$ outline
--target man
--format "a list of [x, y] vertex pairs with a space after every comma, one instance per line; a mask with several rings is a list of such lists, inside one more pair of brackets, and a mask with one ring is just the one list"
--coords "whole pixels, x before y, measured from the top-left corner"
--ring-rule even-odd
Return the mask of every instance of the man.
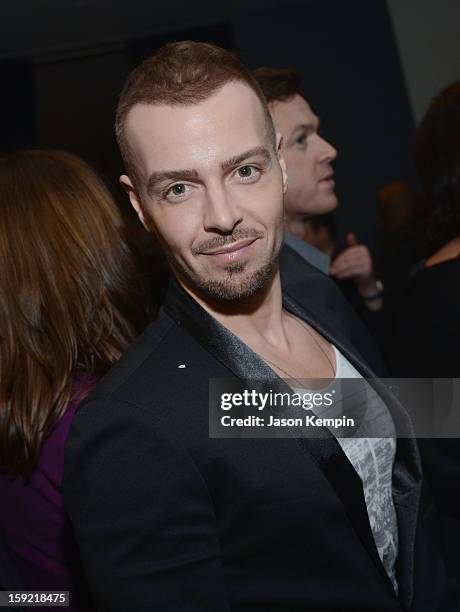
[[318, 249], [305, 243], [305, 223], [308, 219], [331, 212], [337, 207], [338, 201], [334, 189], [335, 185], [332, 164], [337, 155], [336, 149], [319, 134], [320, 121], [300, 92], [300, 77], [296, 71], [289, 69], [263, 68], [255, 69], [254, 74], [267, 100], [276, 131], [283, 136], [281, 151], [286, 163], [289, 178], [285, 202], [285, 215], [286, 243], [319, 268], [339, 280], [352, 280], [358, 294], [358, 305], [362, 301], [367, 309], [373, 311], [380, 310], [383, 306], [381, 285], [377, 282], [373, 272], [372, 260], [368, 249], [364, 244], [359, 244], [353, 233], [347, 234], [347, 247], [334, 260], [329, 270], [330, 258], [319, 260]]
[[[334, 378], [339, 362], [361, 376], [374, 376], [348, 339], [350, 331], [310, 292], [295, 285], [290, 296], [282, 293], [277, 260], [283, 240], [283, 192], [287, 186], [284, 165], [264, 98], [250, 74], [233, 55], [210, 44], [186, 42], [167, 45], [132, 72], [122, 93], [117, 111], [117, 136], [128, 173], [120, 178], [142, 223], [160, 239], [174, 276], [157, 322], [152, 323], [77, 412], [67, 444], [64, 495], [91, 590], [98, 610], [137, 611], [320, 610], [425, 611], [450, 610], [444, 571], [432, 541], [423, 497], [418, 452], [412, 439], [398, 439], [398, 453], [394, 436], [381, 440], [377, 462], [372, 459], [373, 440], [368, 440], [369, 449], [361, 454], [354, 442], [339, 442], [324, 430], [324, 438], [220, 439], [209, 438], [209, 380], [223, 378], [236, 382], [247, 377], [272, 379]], [[373, 380], [391, 426], [408, 434], [411, 428], [404, 411], [378, 380]], [[387, 502], [377, 507], [377, 477], [386, 478]]]

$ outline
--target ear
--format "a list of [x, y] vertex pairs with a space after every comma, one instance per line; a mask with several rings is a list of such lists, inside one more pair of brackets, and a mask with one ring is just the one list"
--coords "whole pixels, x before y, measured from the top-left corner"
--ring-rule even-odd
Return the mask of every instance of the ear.
[[276, 150], [279, 163], [281, 167], [282, 172], [283, 188], [283, 193], [285, 194], [287, 190], [288, 183], [288, 179], [287, 170], [286, 164], [281, 152], [283, 142], [283, 138], [281, 134], [277, 132], [276, 135]]
[[131, 180], [128, 175], [121, 175], [119, 180], [121, 185], [128, 195], [131, 203], [138, 216], [139, 219], [147, 231], [151, 231], [146, 220], [140, 197]]

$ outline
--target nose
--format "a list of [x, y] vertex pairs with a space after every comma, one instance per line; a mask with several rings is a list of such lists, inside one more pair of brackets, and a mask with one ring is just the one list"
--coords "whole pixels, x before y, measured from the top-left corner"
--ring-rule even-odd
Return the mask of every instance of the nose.
[[317, 137], [320, 139], [320, 150], [319, 161], [323, 163], [328, 163], [333, 161], [337, 156], [338, 152], [330, 143], [320, 136]]
[[233, 202], [226, 192], [224, 186], [220, 185], [209, 188], [207, 192], [204, 217], [203, 221], [205, 230], [217, 232], [223, 234], [230, 234], [234, 229], [242, 220], [242, 214], [241, 210], [237, 204]]

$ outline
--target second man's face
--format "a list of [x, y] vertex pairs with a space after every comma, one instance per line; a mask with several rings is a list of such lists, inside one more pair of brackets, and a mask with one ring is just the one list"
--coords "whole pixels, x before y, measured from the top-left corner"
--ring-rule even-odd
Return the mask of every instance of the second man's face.
[[335, 209], [337, 205], [337, 198], [334, 191], [333, 171], [331, 163], [337, 155], [337, 151], [318, 134], [319, 121], [304, 98], [296, 94], [291, 100], [270, 102], [270, 110], [276, 131], [282, 135], [283, 139], [281, 152], [286, 163], [288, 178], [288, 186], [285, 201], [286, 213], [309, 216], [327, 213]]
[[273, 273], [283, 236], [283, 177], [277, 154], [268, 136], [264, 114], [260, 101], [251, 89], [243, 83], [231, 81], [203, 102], [193, 105], [136, 105], [127, 117], [127, 135], [135, 157], [142, 183], [138, 191], [134, 190], [127, 176], [121, 180], [130, 187], [130, 197], [144, 224], [158, 235], [172, 267], [181, 282], [193, 292], [198, 289], [214, 298], [232, 300], [251, 295], [267, 283]]

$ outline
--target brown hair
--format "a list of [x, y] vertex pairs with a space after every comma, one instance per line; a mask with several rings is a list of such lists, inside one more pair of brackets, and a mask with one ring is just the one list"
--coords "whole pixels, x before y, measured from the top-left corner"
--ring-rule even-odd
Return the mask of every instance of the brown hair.
[[289, 100], [297, 94], [300, 94], [300, 87], [301, 79], [300, 75], [296, 70], [287, 68], [285, 69], [277, 68], [261, 67], [253, 71], [253, 75], [260, 87], [268, 103], [276, 101], [285, 101]]
[[430, 209], [429, 232], [429, 252], [433, 253], [454, 238], [460, 235], [460, 80], [442, 90], [438, 95], [434, 97], [427, 111], [415, 133], [415, 156], [417, 169]]
[[127, 136], [125, 126], [128, 113], [137, 104], [193, 105], [204, 101], [224, 85], [233, 81], [243, 82], [254, 91], [261, 103], [264, 111], [269, 138], [274, 146], [275, 142], [275, 133], [271, 117], [264, 96], [250, 71], [244, 67], [234, 54], [224, 49], [211, 44], [191, 41], [168, 43], [132, 71], [127, 80], [121, 93], [116, 113], [116, 136], [127, 171], [134, 184], [140, 184]]
[[135, 268], [130, 251], [124, 239], [122, 219], [110, 195], [99, 178], [84, 161], [66, 152], [36, 150], [17, 153], [0, 161], [0, 470], [27, 476], [34, 469], [44, 439], [63, 414], [72, 395], [73, 376], [78, 371], [102, 373], [113, 364], [136, 335], [136, 328], [142, 325], [142, 301], [133, 283]]

